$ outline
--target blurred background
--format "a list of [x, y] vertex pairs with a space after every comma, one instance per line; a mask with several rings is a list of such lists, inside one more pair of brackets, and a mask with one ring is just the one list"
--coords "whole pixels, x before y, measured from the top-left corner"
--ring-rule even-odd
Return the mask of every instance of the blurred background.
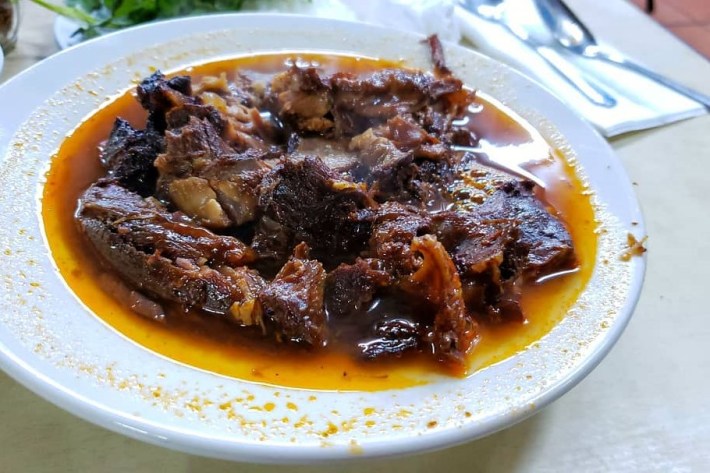
[[[636, 6], [649, 12], [654, 19], [707, 58], [710, 58], [710, 1], [706, 0], [657, 0], [649, 2], [649, 0], [631, 0]], [[627, 1], [625, 0], [611, 0], [615, 1]]]

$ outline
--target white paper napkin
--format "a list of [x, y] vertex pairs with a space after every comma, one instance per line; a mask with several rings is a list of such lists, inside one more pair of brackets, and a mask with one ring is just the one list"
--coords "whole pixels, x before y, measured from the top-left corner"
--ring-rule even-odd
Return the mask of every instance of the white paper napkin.
[[581, 95], [552, 69], [545, 61], [515, 37], [505, 31], [503, 26], [489, 22], [457, 7], [456, 12], [463, 36], [474, 44], [477, 49], [508, 64], [534, 78], [584, 118], [590, 122], [604, 135], [609, 137], [631, 131], [655, 127], [706, 113], [702, 105], [631, 71], [599, 61], [576, 57], [572, 55], [566, 56], [581, 69], [587, 71], [603, 85], [618, 102], [614, 107], [606, 108], [594, 105]]
[[568, 56], [576, 65], [592, 74], [618, 102], [613, 108], [600, 107], [590, 103], [552, 69], [534, 52], [500, 25], [481, 19], [461, 8], [456, 0], [313, 0], [307, 3], [294, 2], [288, 7], [291, 11], [325, 17], [361, 21], [428, 35], [436, 33], [444, 41], [459, 42], [463, 37], [482, 52], [500, 60], [523, 72], [545, 87], [598, 129], [603, 135], [609, 137], [631, 131], [654, 127], [703, 114], [706, 110], [699, 104], [632, 72], [598, 61]]

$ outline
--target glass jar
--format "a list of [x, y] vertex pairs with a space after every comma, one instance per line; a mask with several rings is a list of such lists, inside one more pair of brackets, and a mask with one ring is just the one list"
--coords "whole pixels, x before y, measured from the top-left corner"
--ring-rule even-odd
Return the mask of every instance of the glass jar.
[[19, 25], [19, 0], [0, 0], [0, 45], [5, 53], [7, 53], [15, 47]]

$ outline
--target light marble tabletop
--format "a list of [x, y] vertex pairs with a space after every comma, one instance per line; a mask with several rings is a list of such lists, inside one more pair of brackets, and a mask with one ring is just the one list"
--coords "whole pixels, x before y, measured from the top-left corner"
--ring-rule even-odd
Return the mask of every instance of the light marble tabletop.
[[[515, 426], [481, 440], [446, 450], [413, 457], [320, 467], [280, 467], [240, 464], [201, 458], [142, 443], [89, 424], [51, 405], [0, 372], [0, 472], [81, 471], [259, 472], [302, 471], [439, 472], [705, 472], [710, 471], [710, 306], [704, 298], [710, 278], [710, 198], [706, 196], [710, 174], [710, 115], [614, 139], [611, 144], [621, 158], [634, 184], [645, 214], [649, 239], [648, 266], [644, 290], [632, 321], [616, 347], [600, 366], [572, 391], [535, 416]], [[570, 4], [601, 38], [655, 69], [710, 95], [710, 63], [624, 0], [569, 0]], [[7, 57], [0, 83], [56, 51], [52, 35], [53, 15], [23, 0], [24, 12], [18, 47]]]

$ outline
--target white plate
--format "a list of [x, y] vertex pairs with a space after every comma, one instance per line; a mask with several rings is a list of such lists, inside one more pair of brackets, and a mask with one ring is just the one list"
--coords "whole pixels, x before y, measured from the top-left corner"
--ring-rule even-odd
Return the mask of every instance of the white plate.
[[[255, 384], [211, 374], [160, 357], [130, 342], [92, 315], [68, 290], [55, 269], [43, 239], [37, 200], [50, 157], [68, 132], [109, 97], [157, 67], [167, 70], [220, 57], [278, 50], [312, 50], [346, 52], [404, 60], [416, 67], [429, 68], [428, 52], [416, 36], [360, 24], [285, 15], [232, 15], [190, 18], [153, 24], [113, 34], [70, 48], [38, 64], [0, 87], [0, 177], [0, 206], [1, 276], [4, 288], [0, 302], [0, 367], [20, 382], [58, 406], [97, 424], [148, 442], [203, 455], [257, 462], [300, 462], [409, 453], [444, 447], [483, 436], [522, 420], [567, 391], [601, 361], [627, 324], [641, 288], [645, 263], [642, 257], [623, 264], [616, 257], [623, 251], [627, 232], [644, 233], [637, 203], [622, 166], [603, 139], [550, 94], [511, 69], [462, 47], [446, 45], [445, 50], [451, 68], [467, 83], [493, 95], [534, 124], [553, 145], [577, 157], [595, 194], [597, 218], [601, 221], [600, 250], [592, 281], [568, 316], [534, 347], [464, 379], [436, 377], [426, 386], [380, 392], [314, 392]], [[273, 411], [255, 410], [269, 401], [275, 404]], [[600, 264], [605, 254], [611, 262]]]

